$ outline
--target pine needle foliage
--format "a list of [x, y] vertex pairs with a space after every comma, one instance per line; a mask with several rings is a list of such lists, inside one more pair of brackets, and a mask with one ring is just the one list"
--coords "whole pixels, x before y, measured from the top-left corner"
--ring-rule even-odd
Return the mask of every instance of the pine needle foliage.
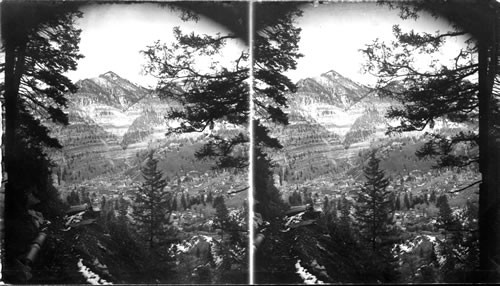
[[358, 193], [355, 216], [357, 223], [360, 228], [362, 237], [366, 240], [374, 251], [379, 249], [382, 241], [390, 232], [392, 221], [391, 214], [393, 211], [393, 204], [390, 198], [391, 192], [386, 190], [389, 185], [389, 181], [385, 176], [384, 171], [380, 169], [379, 164], [380, 160], [376, 156], [376, 152], [374, 149], [371, 153], [367, 164], [364, 169], [364, 173], [366, 181]]
[[170, 231], [170, 218], [172, 211], [172, 201], [174, 197], [172, 192], [165, 190], [167, 183], [163, 177], [162, 173], [158, 169], [158, 160], [154, 158], [154, 152], [151, 150], [141, 171], [144, 181], [141, 187], [138, 188], [135, 195], [135, 201], [133, 207], [133, 215], [138, 232], [147, 242], [151, 250], [159, 245], [164, 244]]

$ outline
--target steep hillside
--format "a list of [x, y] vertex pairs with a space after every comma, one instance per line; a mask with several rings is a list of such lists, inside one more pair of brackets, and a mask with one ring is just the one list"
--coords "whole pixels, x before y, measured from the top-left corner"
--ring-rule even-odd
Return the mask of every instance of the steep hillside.
[[111, 174], [126, 170], [136, 153], [147, 148], [151, 144], [166, 141], [167, 123], [164, 118], [170, 109], [179, 105], [175, 102], [162, 100], [150, 90], [134, 84], [112, 72], [107, 72], [97, 77], [83, 80], [76, 83], [79, 88], [77, 93], [68, 96], [68, 107], [66, 111], [69, 117], [69, 125], [64, 127], [58, 126], [52, 126], [52, 134], [63, 144], [63, 149], [51, 154], [57, 164], [57, 181], [64, 183], [78, 182], [104, 174]]
[[222, 136], [231, 136], [245, 130], [224, 122], [216, 122], [214, 128], [201, 133], [173, 134], [166, 136], [169, 126], [177, 126], [179, 122], [165, 119], [171, 109], [178, 109], [183, 107], [179, 103], [169, 99], [162, 99], [152, 91], [132, 83], [113, 72], [108, 72], [95, 77], [77, 82], [79, 89], [77, 93], [68, 95], [68, 107], [65, 111], [69, 117], [69, 126], [51, 126], [52, 135], [60, 140], [63, 146], [62, 150], [54, 151], [51, 155], [57, 165], [54, 178], [59, 183], [76, 183], [95, 178], [100, 175], [124, 173], [137, 174], [134, 162], [138, 154], [151, 147], [157, 148], [161, 151], [169, 153], [166, 160], [175, 159], [169, 168], [169, 174], [194, 170], [205, 170], [213, 163], [207, 161], [195, 162], [194, 152], [205, 142], [210, 134]]
[[[332, 70], [317, 77], [299, 80], [297, 92], [288, 95], [289, 108], [285, 110], [289, 117], [290, 124], [286, 126], [269, 126], [274, 136], [278, 138], [284, 147], [273, 154], [273, 159], [277, 164], [275, 171], [283, 190], [287, 190], [286, 183], [292, 183], [294, 189], [297, 185], [306, 184], [311, 186], [317, 183], [334, 179], [342, 181], [347, 178], [352, 181], [362, 175], [362, 168], [368, 149], [372, 147], [378, 148], [382, 166], [390, 176], [401, 177], [414, 170], [429, 171], [436, 164], [436, 160], [419, 160], [415, 155], [415, 151], [422, 146], [426, 132], [438, 132], [444, 136], [463, 131], [471, 131], [478, 127], [468, 124], [454, 124], [443, 118], [436, 120], [432, 130], [428, 126], [425, 130], [398, 134], [386, 135], [387, 128], [399, 123], [384, 116], [390, 106], [397, 106], [401, 104], [391, 99], [379, 97], [367, 87], [352, 81]], [[457, 152], [467, 153], [474, 152], [470, 147], [464, 145]]]
[[344, 170], [349, 163], [360, 151], [369, 147], [370, 142], [378, 138], [383, 138], [388, 122], [384, 115], [388, 107], [394, 103], [389, 100], [380, 98], [373, 94], [368, 87], [358, 84], [334, 71], [330, 71], [317, 77], [300, 80], [297, 84], [298, 88], [297, 92], [288, 95], [289, 108], [285, 111], [289, 114], [290, 125], [283, 127], [272, 127], [273, 135], [279, 138], [285, 148], [273, 157], [281, 167], [282, 176], [287, 180], [298, 181], [333, 172]]
[[53, 152], [51, 155], [57, 165], [56, 177], [58, 182], [70, 182], [88, 179], [100, 174], [112, 172], [123, 168], [123, 160], [118, 160], [122, 150], [118, 136], [106, 131], [87, 116], [70, 111], [69, 116], [70, 125], [63, 127], [54, 127], [52, 130], [52, 135], [58, 138], [64, 149]]

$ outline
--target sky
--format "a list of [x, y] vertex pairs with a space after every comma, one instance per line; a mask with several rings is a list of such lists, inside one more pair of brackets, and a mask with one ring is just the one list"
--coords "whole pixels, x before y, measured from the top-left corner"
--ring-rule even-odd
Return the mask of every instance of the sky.
[[[334, 70], [347, 77], [364, 84], [372, 85], [375, 81], [375, 77], [361, 73], [361, 67], [365, 59], [359, 50], [377, 38], [384, 40], [392, 40], [392, 24], [400, 24], [404, 28], [430, 32], [450, 30], [449, 23], [425, 15], [417, 20], [400, 20], [397, 10], [391, 10], [385, 6], [378, 6], [373, 3], [342, 3], [321, 4], [317, 7], [307, 3], [303, 7], [304, 15], [297, 19], [297, 26], [302, 28], [299, 48], [304, 57], [299, 59], [297, 69], [286, 73], [294, 82], [304, 78], [317, 76], [330, 70]], [[87, 78], [95, 77], [108, 71], [113, 71], [123, 77], [146, 87], [154, 87], [155, 81], [152, 77], [142, 75], [142, 67], [145, 63], [145, 57], [138, 52], [158, 39], [166, 43], [173, 41], [172, 28], [179, 25], [183, 31], [210, 34], [227, 32], [225, 28], [203, 17], [197, 22], [183, 22], [179, 17], [178, 13], [154, 4], [94, 4], [82, 8], [83, 18], [77, 20], [77, 25], [82, 29], [80, 51], [86, 57], [79, 61], [77, 72], [69, 72], [68, 76], [75, 81]], [[236, 58], [244, 47], [242, 43], [229, 43], [222, 61]], [[451, 43], [444, 55], [452, 56], [458, 48], [458, 43]]]
[[[424, 15], [417, 20], [400, 20], [397, 10], [391, 10], [386, 6], [379, 6], [374, 3], [342, 3], [321, 4], [316, 8], [311, 3], [303, 6], [304, 15], [297, 20], [297, 26], [302, 28], [299, 50], [305, 55], [297, 61], [298, 65], [296, 70], [288, 72], [287, 75], [295, 82], [300, 79], [317, 76], [328, 71], [333, 70], [357, 82], [370, 85], [375, 83], [375, 78], [370, 75], [362, 74], [361, 69], [365, 59], [359, 50], [377, 38], [386, 41], [393, 39], [392, 32], [392, 25], [400, 24], [404, 32], [411, 29], [418, 31], [424, 31], [433, 33], [438, 30], [447, 31], [451, 29], [448, 22], [434, 19], [429, 15]], [[460, 46], [458, 42], [454, 41], [447, 46], [443, 53], [443, 57], [454, 55]]]
[[[167, 8], [163, 8], [155, 4], [140, 3], [141, 4], [94, 4], [82, 8], [83, 18], [77, 19], [77, 25], [82, 31], [80, 45], [80, 52], [86, 57], [78, 61], [77, 70], [69, 72], [68, 76], [75, 81], [87, 78], [96, 77], [111, 70], [124, 78], [147, 87], [154, 87], [155, 81], [152, 77], [142, 75], [142, 67], [145, 63], [145, 57], [138, 52], [158, 40], [168, 43], [172, 41], [173, 37], [172, 28], [179, 25], [183, 32], [189, 32], [196, 31], [196, 33], [214, 35], [218, 32], [227, 32], [225, 28], [202, 16], [198, 22], [191, 21], [185, 22], [179, 18], [179, 12], [174, 12]], [[244, 47], [242, 43], [228, 43], [228, 48], [224, 55], [224, 59], [236, 59]]]

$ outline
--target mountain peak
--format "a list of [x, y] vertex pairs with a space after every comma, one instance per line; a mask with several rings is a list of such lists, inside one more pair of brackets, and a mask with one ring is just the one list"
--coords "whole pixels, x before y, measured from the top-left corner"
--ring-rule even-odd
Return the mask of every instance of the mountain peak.
[[112, 71], [109, 71], [103, 74], [99, 75], [99, 77], [110, 78], [114, 80], [121, 77], [117, 75], [117, 74]]
[[333, 70], [329, 70], [331, 71], [326, 72], [320, 75], [323, 76], [328, 76], [339, 77], [343, 77], [342, 75], [337, 72]]

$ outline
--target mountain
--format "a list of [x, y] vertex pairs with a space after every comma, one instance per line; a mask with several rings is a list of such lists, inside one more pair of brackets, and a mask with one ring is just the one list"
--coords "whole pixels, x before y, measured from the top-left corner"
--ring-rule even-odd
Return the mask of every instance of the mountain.
[[369, 95], [370, 91], [368, 87], [361, 85], [347, 78], [332, 70], [320, 75], [319, 77], [302, 79], [297, 82], [298, 91], [297, 94], [306, 102], [323, 102], [341, 108], [347, 109], [357, 102], [358, 102], [368, 95]]
[[96, 176], [108, 173], [112, 174], [127, 169], [130, 164], [130, 160], [140, 151], [145, 149], [152, 144], [165, 144], [165, 134], [168, 126], [164, 118], [170, 108], [180, 106], [172, 101], [162, 100], [152, 91], [131, 82], [110, 71], [93, 78], [81, 80], [76, 83], [79, 88], [77, 93], [68, 95], [68, 107], [65, 111], [69, 117], [69, 126], [52, 126], [52, 135], [59, 139], [64, 148], [51, 154], [58, 166], [58, 181], [69, 182], [90, 179]]
[[[368, 87], [353, 81], [332, 70], [318, 76], [299, 80], [297, 84], [298, 88], [296, 92], [287, 95], [288, 107], [285, 111], [288, 115], [290, 124], [286, 126], [271, 126], [272, 135], [278, 138], [284, 147], [273, 155], [273, 160], [277, 163], [276, 172], [282, 182], [302, 182], [323, 176], [356, 177], [361, 174], [361, 167], [368, 148], [377, 147], [382, 160], [381, 165], [389, 167], [388, 171], [398, 173], [402, 169], [429, 169], [433, 162], [416, 160], [414, 153], [423, 143], [425, 133], [429, 131], [447, 134], [471, 130], [475, 128], [469, 124], [452, 123], [443, 118], [437, 120], [432, 129], [428, 127], [422, 131], [407, 132], [400, 134], [386, 135], [387, 127], [398, 124], [397, 120], [385, 118], [388, 107], [397, 107], [401, 104], [393, 99], [379, 96]], [[393, 88], [402, 90], [402, 84], [394, 83]]]
[[345, 171], [352, 167], [357, 155], [378, 140], [384, 140], [387, 127], [391, 123], [385, 116], [386, 110], [397, 103], [389, 99], [380, 98], [368, 87], [351, 80], [332, 70], [318, 76], [299, 80], [297, 84], [297, 91], [287, 95], [289, 108], [285, 110], [289, 117], [290, 124], [284, 127], [280, 126], [272, 127], [273, 135], [279, 138], [285, 147], [275, 155], [274, 159], [281, 167], [281, 175], [285, 180], [300, 181], [313, 178], [320, 175], [336, 172]]
[[106, 105], [112, 106], [119, 109], [125, 110], [152, 92], [147, 89], [134, 84], [127, 80], [122, 78], [112, 71], [109, 71], [95, 78], [80, 80], [76, 84], [79, 88], [78, 93], [73, 98], [83, 104], [100, 103]]
[[195, 160], [194, 153], [207, 139], [210, 134], [229, 136], [241, 131], [241, 128], [225, 122], [217, 122], [212, 130], [182, 134], [171, 134], [166, 136], [169, 127], [178, 126], [179, 122], [165, 119], [170, 110], [182, 108], [181, 104], [171, 99], [162, 99], [153, 91], [140, 86], [110, 71], [93, 78], [81, 80], [76, 83], [79, 88], [77, 93], [68, 95], [68, 106], [65, 111], [69, 117], [69, 126], [51, 126], [51, 135], [59, 139], [63, 147], [62, 150], [52, 151], [51, 155], [57, 166], [55, 180], [62, 183], [75, 183], [95, 178], [102, 175], [116, 176], [119, 172], [134, 177], [140, 173], [136, 159], [144, 155], [146, 149], [152, 147], [158, 150], [158, 157], [169, 162], [163, 164], [166, 177], [195, 170], [204, 172], [209, 169], [210, 160]]

